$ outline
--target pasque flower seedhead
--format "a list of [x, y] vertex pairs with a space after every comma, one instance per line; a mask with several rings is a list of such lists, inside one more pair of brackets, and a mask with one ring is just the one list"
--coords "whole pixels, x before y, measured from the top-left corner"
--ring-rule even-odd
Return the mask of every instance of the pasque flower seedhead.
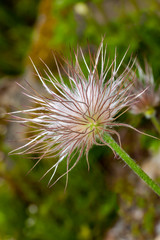
[[[93, 144], [98, 145], [107, 145], [113, 150], [111, 146], [103, 140], [103, 133], [115, 134], [120, 141], [119, 133], [112, 128], [115, 126], [127, 126], [127, 125], [115, 122], [117, 118], [126, 111], [126, 108], [130, 107], [136, 99], [137, 95], [131, 93], [131, 89], [133, 85], [132, 81], [127, 82], [131, 72], [131, 68], [130, 63], [118, 77], [118, 72], [125, 57], [126, 53], [118, 65], [116, 65], [116, 53], [113, 62], [109, 65], [109, 58], [106, 62], [107, 46], [104, 47], [102, 41], [95, 56], [92, 55], [89, 49], [90, 63], [87, 63], [81, 48], [74, 54], [74, 64], [67, 63], [67, 70], [64, 68], [69, 83], [65, 83], [58, 64], [56, 58], [55, 59], [59, 76], [58, 80], [45, 63], [45, 78], [40, 74], [33, 62], [33, 65], [38, 76], [46, 91], [46, 96], [41, 95], [34, 90], [27, 92], [28, 90], [23, 87], [27, 96], [36, 103], [37, 107], [19, 111], [12, 113], [17, 117], [19, 122], [26, 124], [33, 128], [34, 135], [25, 145], [14, 150], [20, 154], [27, 153], [36, 153], [40, 154], [39, 159], [35, 165], [43, 158], [58, 158], [57, 162], [43, 175], [43, 177], [52, 170], [53, 172], [49, 182], [50, 184], [60, 163], [65, 159], [67, 167], [66, 174], [75, 166], [84, 152], [88, 163], [88, 153]], [[86, 69], [86, 75], [82, 70], [80, 62], [80, 57]], [[24, 114], [24, 117], [18, 117], [18, 113]], [[76, 161], [72, 163], [74, 158]], [[60, 179], [58, 178], [54, 183]]]
[[143, 94], [140, 94], [136, 101], [132, 104], [131, 108], [131, 112], [134, 114], [138, 114], [142, 113], [148, 118], [153, 117], [151, 116], [155, 114], [155, 112], [154, 108], [159, 104], [160, 100], [160, 89], [159, 87], [156, 91], [155, 87], [154, 78], [151, 66], [150, 66], [146, 60], [145, 61], [145, 70], [144, 72], [137, 60], [136, 64], [137, 70], [138, 70], [136, 76], [135, 73], [133, 71], [131, 75], [132, 77], [135, 75], [134, 86], [132, 90], [133, 92], [133, 94], [138, 94], [141, 92], [143, 92]]

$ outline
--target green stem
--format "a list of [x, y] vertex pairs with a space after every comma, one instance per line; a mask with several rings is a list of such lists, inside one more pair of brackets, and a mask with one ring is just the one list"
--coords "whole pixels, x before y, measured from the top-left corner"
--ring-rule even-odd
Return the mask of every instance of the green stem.
[[154, 115], [150, 118], [152, 122], [159, 134], [160, 134], [160, 125], [155, 115]]
[[121, 148], [109, 134], [104, 134], [104, 136], [103, 137], [107, 144], [109, 144], [113, 150], [117, 153], [128, 166], [142, 179], [155, 193], [160, 196], [160, 186], [153, 181], [141, 168], [125, 151]]

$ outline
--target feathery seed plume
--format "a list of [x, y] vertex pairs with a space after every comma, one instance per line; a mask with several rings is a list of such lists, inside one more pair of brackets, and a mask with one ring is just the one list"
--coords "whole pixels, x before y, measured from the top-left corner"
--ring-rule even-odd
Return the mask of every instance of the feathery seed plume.
[[[116, 122], [115, 120], [131, 106], [135, 100], [138, 94], [131, 94], [131, 89], [133, 85], [133, 81], [128, 82], [131, 72], [130, 62], [123, 72], [118, 77], [118, 72], [125, 57], [126, 53], [118, 65], [116, 65], [116, 53], [115, 58], [111, 64], [106, 60], [107, 48], [103, 46], [103, 41], [102, 41], [95, 56], [92, 56], [89, 49], [90, 61], [88, 65], [80, 47], [79, 51], [88, 74], [84, 74], [81, 67], [78, 53], [74, 54], [75, 60], [75, 64], [68, 64], [68, 71], [67, 76], [68, 80], [68, 84], [65, 83], [60, 70], [59, 65], [55, 59], [59, 75], [59, 79], [56, 78], [46, 64], [45, 77], [40, 74], [33, 62], [32, 63], [38, 76], [46, 91], [47, 96], [43, 96], [34, 90], [27, 92], [28, 90], [23, 87], [27, 96], [38, 105], [37, 107], [14, 112], [17, 117], [18, 122], [28, 125], [33, 129], [34, 134], [28, 143], [11, 152], [18, 152], [19, 154], [30, 153], [37, 153], [41, 155], [35, 165], [43, 158], [51, 158], [58, 157], [57, 161], [43, 176], [53, 170], [49, 183], [50, 184], [60, 163], [65, 159], [67, 168], [66, 172], [53, 183], [57, 182], [63, 175], [68, 174], [71, 169], [77, 164], [83, 153], [85, 153], [88, 165], [88, 152], [94, 144], [99, 145], [106, 145], [113, 150], [111, 146], [104, 141], [103, 136], [104, 133], [115, 134], [120, 142], [120, 137], [118, 133], [113, 127], [122, 126], [132, 127], [126, 124]], [[18, 113], [26, 115], [23, 117], [18, 117]], [[71, 162], [76, 155], [76, 161], [73, 163]], [[48, 81], [52, 84], [53, 88], [49, 87]]]
[[[144, 72], [137, 60], [136, 64], [137, 68], [138, 71], [136, 76], [135, 77], [135, 81], [134, 79], [135, 84], [132, 90], [133, 94], [138, 94], [141, 92], [143, 92], [143, 94], [140, 94], [136, 101], [132, 104], [131, 108], [131, 112], [134, 114], [138, 114], [142, 113], [148, 118], [152, 117], [153, 114], [155, 114], [155, 112], [154, 108], [159, 104], [160, 100], [160, 89], [159, 87], [156, 91], [155, 87], [154, 78], [151, 66], [150, 66], [146, 60], [145, 61], [145, 70]], [[136, 74], [132, 72], [131, 76], [135, 75]], [[133, 81], [132, 78], [131, 81]]]

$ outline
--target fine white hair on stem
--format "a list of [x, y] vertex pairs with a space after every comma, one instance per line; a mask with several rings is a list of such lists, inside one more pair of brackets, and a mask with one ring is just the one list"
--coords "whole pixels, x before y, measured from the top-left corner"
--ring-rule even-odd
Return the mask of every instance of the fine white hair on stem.
[[[88, 153], [93, 144], [100, 145], [105, 145], [111, 148], [115, 155], [115, 153], [111, 146], [102, 139], [105, 132], [116, 135], [120, 145], [121, 143], [119, 133], [112, 127], [123, 126], [128, 126], [115, 122], [116, 118], [124, 113], [136, 100], [136, 95], [130, 93], [133, 82], [128, 80], [132, 73], [131, 71], [132, 65], [130, 60], [124, 71], [118, 75], [120, 69], [128, 50], [125, 53], [121, 61], [117, 64], [117, 54], [115, 50], [115, 59], [109, 64], [109, 59], [106, 60], [107, 48], [102, 41], [94, 57], [89, 48], [89, 54], [90, 62], [88, 64], [81, 48], [74, 53], [75, 64], [65, 61], [69, 70], [66, 70], [64, 66], [59, 64], [55, 56], [54, 57], [57, 68], [59, 79], [55, 77], [47, 65], [41, 60], [45, 67], [45, 76], [42, 76], [31, 59], [32, 63], [37, 75], [46, 91], [47, 97], [40, 94], [28, 84], [30, 91], [22, 86], [24, 93], [31, 101], [35, 103], [37, 107], [16, 111], [12, 113], [14, 117], [16, 116], [17, 121], [23, 123], [32, 128], [32, 136], [26, 144], [12, 151], [12, 152], [21, 154], [26, 153], [35, 153], [39, 154], [39, 158], [31, 170], [40, 162], [42, 158], [59, 158], [42, 177], [43, 179], [50, 171], [52, 173], [48, 184], [51, 188], [62, 176], [67, 175], [66, 186], [68, 182], [68, 174], [77, 164], [84, 153], [89, 167]], [[66, 172], [52, 183], [58, 167], [62, 161], [66, 161]], [[65, 75], [68, 79], [67, 85], [64, 80], [60, 69], [64, 70]], [[81, 67], [83, 63], [87, 71], [86, 75]], [[24, 116], [19, 117], [18, 114], [24, 114]], [[80, 61], [80, 55], [82, 63]]]

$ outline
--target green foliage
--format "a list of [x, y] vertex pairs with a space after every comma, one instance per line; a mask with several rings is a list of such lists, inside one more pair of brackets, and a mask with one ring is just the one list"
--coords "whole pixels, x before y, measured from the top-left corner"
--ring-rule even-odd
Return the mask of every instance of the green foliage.
[[4, 75], [13, 75], [21, 73], [24, 67], [24, 60], [26, 56], [31, 38], [31, 34], [33, 29], [33, 25], [37, 13], [37, 9], [39, 0], [31, 1], [33, 0], [20, 0], [16, 1], [12, 0], [8, 0], [6, 1], [1, 1], [0, 4], [0, 50], [1, 54], [0, 63], [0, 77]]
[[148, 210], [144, 216], [144, 224], [143, 224], [145, 231], [149, 234], [153, 233], [154, 229], [154, 225], [155, 211], [154, 206], [150, 205], [148, 209]]
[[12, 236], [13, 236], [17, 239], [18, 239], [22, 238], [23, 234], [23, 229], [25, 225], [25, 220], [27, 216], [26, 217], [25, 207], [23, 204], [23, 202], [18, 199], [18, 196], [14, 196], [14, 195], [9, 187], [1, 180], [0, 193], [1, 204], [0, 205], [0, 237], [3, 239], [8, 239]]
[[[54, 29], [54, 33], [53, 37], [50, 41], [51, 46], [57, 46], [61, 45], [65, 47], [64, 48], [63, 54], [68, 55], [68, 47], [65, 46], [71, 46], [71, 48], [76, 48], [77, 44], [81, 45], [86, 47], [87, 41], [91, 44], [98, 46], [101, 40], [102, 36], [105, 36], [105, 41], [109, 46], [109, 50], [112, 56], [114, 55], [115, 47], [117, 47], [118, 59], [121, 59], [129, 45], [129, 50], [126, 62], [132, 53], [138, 57], [143, 64], [143, 58], [146, 57], [153, 67], [153, 71], [155, 76], [155, 80], [160, 80], [160, 62], [159, 58], [160, 52], [159, 44], [160, 36], [160, 30], [159, 25], [160, 17], [152, 7], [150, 11], [144, 9], [137, 11], [135, 11], [130, 14], [126, 12], [117, 19], [108, 21], [109, 20], [104, 21], [103, 24], [98, 23], [94, 17], [92, 10], [87, 2], [88, 1], [83, 1], [86, 5], [89, 11], [87, 15], [81, 16], [76, 20], [76, 13], [74, 12], [74, 8], [78, 2], [72, 1], [56, 1], [53, 5], [53, 15], [56, 16], [57, 22], [56, 26]], [[101, 1], [97, 1], [97, 3], [91, 3], [100, 10], [101, 8]], [[102, 9], [100, 12], [103, 15]]]
[[[40, 169], [36, 169], [36, 174], [35, 172], [25, 178], [23, 172], [23, 168], [26, 169], [25, 160], [21, 158], [13, 160], [13, 164], [18, 164], [22, 172], [19, 174], [16, 169], [12, 172], [9, 172], [10, 180], [2, 181], [0, 188], [0, 197], [1, 201], [0, 210], [0, 230], [1, 228], [0, 237], [4, 239], [13, 237], [17, 240], [23, 239], [44, 240], [64, 239], [69, 240], [102, 239], [103, 236], [106, 230], [114, 220], [118, 209], [117, 204], [116, 195], [107, 189], [104, 177], [101, 173], [101, 169], [93, 150], [90, 154], [91, 162], [91, 170], [88, 172], [85, 159], [81, 159], [81, 163], [78, 164], [69, 176], [69, 184], [65, 193], [64, 190], [65, 178], [58, 182], [55, 187], [48, 189], [45, 182], [36, 183], [37, 179], [33, 179], [32, 175], [40, 176], [42, 173], [42, 165], [40, 162]], [[65, 171], [65, 165], [64, 163], [60, 170], [59, 174]], [[8, 182], [11, 189], [7, 187]]]

